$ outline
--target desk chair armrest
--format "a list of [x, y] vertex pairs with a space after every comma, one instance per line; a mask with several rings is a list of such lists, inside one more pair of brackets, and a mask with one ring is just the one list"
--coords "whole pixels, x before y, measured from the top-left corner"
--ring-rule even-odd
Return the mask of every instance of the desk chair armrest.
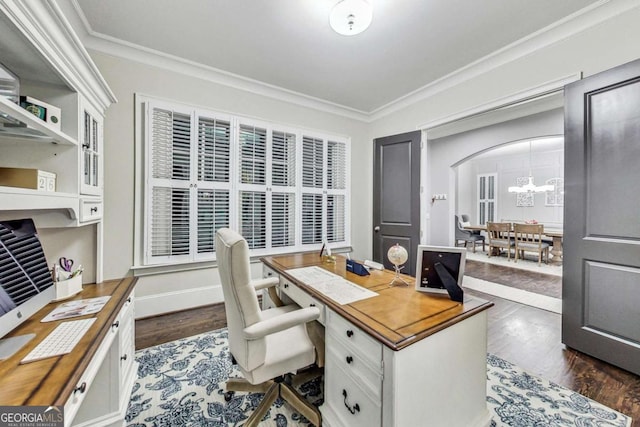
[[320, 315], [320, 310], [316, 307], [308, 307], [288, 312], [256, 323], [244, 329], [244, 334], [246, 339], [251, 340], [259, 339], [271, 334], [285, 330], [295, 326], [309, 322], [318, 319]]
[[276, 286], [279, 284], [279, 278], [277, 277], [271, 277], [269, 278], [252, 280], [251, 283], [254, 286], [255, 290], [260, 290]]

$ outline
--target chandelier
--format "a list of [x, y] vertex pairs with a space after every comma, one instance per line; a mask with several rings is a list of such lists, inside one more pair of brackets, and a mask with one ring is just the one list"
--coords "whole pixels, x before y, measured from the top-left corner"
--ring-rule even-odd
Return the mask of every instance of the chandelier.
[[528, 181], [526, 184], [519, 186], [512, 186], [508, 187], [508, 192], [513, 193], [534, 193], [545, 192], [554, 190], [554, 185], [546, 185], [536, 186], [533, 179], [531, 165], [532, 156], [531, 151], [531, 147], [532, 141], [529, 141], [529, 172]]

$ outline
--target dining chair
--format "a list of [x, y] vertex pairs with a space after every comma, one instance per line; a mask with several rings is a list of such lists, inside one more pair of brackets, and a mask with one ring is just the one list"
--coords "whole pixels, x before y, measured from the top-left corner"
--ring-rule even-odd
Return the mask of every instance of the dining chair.
[[534, 252], [538, 253], [538, 264], [541, 265], [543, 254], [545, 255], [545, 263], [549, 263], [549, 243], [543, 241], [542, 236], [544, 232], [544, 224], [514, 224], [515, 246], [516, 253], [515, 262], [519, 259], [524, 259], [524, 255], [525, 251]]
[[244, 424], [246, 427], [257, 426], [274, 402], [279, 398], [288, 402], [301, 414], [317, 426], [321, 425], [321, 415], [318, 409], [303, 398], [291, 384], [291, 374], [313, 365], [316, 360], [316, 349], [307, 332], [306, 323], [315, 321], [321, 315], [317, 307], [302, 308], [293, 304], [261, 310], [259, 305], [256, 291], [277, 285], [280, 279], [275, 278], [251, 280], [249, 251], [247, 242], [239, 233], [226, 228], [217, 231], [215, 240], [218, 268], [222, 284], [228, 328], [229, 348], [233, 360], [237, 365], [244, 378], [229, 378], [226, 384], [227, 392], [242, 391], [264, 393], [263, 399]]
[[490, 257], [495, 254], [499, 255], [503, 249], [506, 249], [508, 261], [511, 257], [511, 248], [515, 247], [515, 243], [511, 237], [511, 223], [505, 222], [495, 223], [497, 222], [488, 222], [487, 224], [488, 246], [489, 244], [488, 256]]
[[[470, 218], [468, 214], [460, 214], [460, 217], [461, 223], [463, 226], [468, 225], [470, 225]], [[473, 234], [481, 234], [481, 231], [479, 230], [468, 230]]]
[[473, 252], [475, 253], [477, 244], [482, 243], [483, 251], [485, 250], [485, 238], [483, 235], [472, 233], [471, 231], [463, 229], [457, 215], [454, 215], [455, 229], [455, 245], [457, 248], [459, 241], [463, 241], [466, 249], [468, 243], [472, 243]]

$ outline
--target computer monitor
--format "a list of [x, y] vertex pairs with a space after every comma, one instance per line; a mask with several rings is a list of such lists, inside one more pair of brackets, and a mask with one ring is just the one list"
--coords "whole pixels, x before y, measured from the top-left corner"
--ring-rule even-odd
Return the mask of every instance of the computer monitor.
[[0, 221], [0, 360], [6, 359], [16, 352], [32, 338], [34, 334], [1, 339], [7, 334], [29, 318], [52, 300], [55, 296], [55, 289], [42, 247], [34, 223], [30, 218], [21, 220]]
[[463, 291], [461, 286], [463, 277], [466, 257], [466, 248], [432, 246], [420, 245], [417, 250], [416, 277], [416, 290], [423, 292], [442, 294], [448, 294], [451, 299], [458, 302], [463, 302]]

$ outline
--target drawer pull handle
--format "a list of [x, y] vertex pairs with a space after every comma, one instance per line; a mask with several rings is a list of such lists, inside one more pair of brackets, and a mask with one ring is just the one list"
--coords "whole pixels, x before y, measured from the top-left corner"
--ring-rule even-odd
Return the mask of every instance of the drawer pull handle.
[[289, 286], [288, 282], [287, 284], [286, 282], [284, 285], [284, 288], [288, 288]]
[[119, 321], [116, 321], [116, 322], [112, 324], [112, 328], [115, 329], [117, 329], [119, 326]]
[[360, 408], [358, 403], [352, 406], [349, 405], [347, 401], [347, 392], [344, 388], [342, 395], [343, 393], [345, 407], [348, 409], [351, 414], [355, 414], [356, 412], [360, 412]]
[[311, 303], [310, 306], [311, 307], [316, 307], [316, 304], [315, 303]]
[[98, 209], [97, 207], [92, 207], [91, 209], [90, 207], [90, 212], [93, 213], [97, 213]]
[[131, 303], [132, 299], [132, 297], [129, 297], [126, 301], [127, 303]]
[[353, 361], [353, 357], [351, 356], [346, 356], [346, 360], [347, 364], [351, 364]]
[[127, 354], [125, 354], [120, 358], [122, 361], [126, 361], [127, 359]]
[[268, 277], [272, 276], [273, 273], [272, 272], [268, 272], [267, 275]]
[[354, 333], [353, 330], [347, 330], [346, 333], [347, 337], [351, 338], [352, 337]]
[[87, 386], [86, 382], [82, 382], [80, 386], [76, 387], [73, 391], [73, 394], [77, 393], [75, 392], [80, 392], [82, 395], [86, 390]]

